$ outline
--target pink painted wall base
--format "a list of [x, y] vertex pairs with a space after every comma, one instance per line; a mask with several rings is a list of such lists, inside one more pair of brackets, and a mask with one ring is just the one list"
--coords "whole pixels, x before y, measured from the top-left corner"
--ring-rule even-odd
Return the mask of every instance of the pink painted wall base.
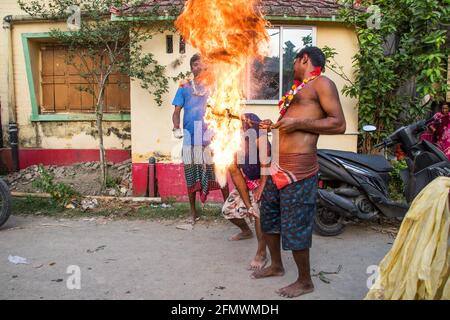
[[[158, 195], [163, 199], [173, 199], [180, 202], [185, 202], [189, 201], [187, 193], [187, 190], [184, 173], [184, 169], [182, 164], [166, 163], [156, 163], [156, 175]], [[133, 191], [134, 196], [146, 196], [148, 193], [148, 164], [142, 163], [133, 163], [132, 167], [133, 177]], [[222, 202], [224, 201], [220, 190], [214, 190], [208, 195], [207, 202]], [[230, 192], [233, 186], [231, 179], [228, 176], [228, 181]]]

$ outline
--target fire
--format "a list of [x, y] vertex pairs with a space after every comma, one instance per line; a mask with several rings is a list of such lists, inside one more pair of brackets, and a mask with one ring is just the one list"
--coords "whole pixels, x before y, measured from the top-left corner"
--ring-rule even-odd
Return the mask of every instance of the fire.
[[240, 132], [242, 124], [240, 118], [242, 111], [242, 102], [243, 73], [248, 62], [262, 57], [268, 46], [269, 37], [266, 29], [267, 23], [257, 7], [259, 0], [188, 0], [182, 13], [176, 21], [176, 27], [187, 42], [199, 51], [208, 66], [208, 71], [203, 76], [211, 92], [205, 117], [205, 121], [214, 134], [211, 144], [216, 171], [216, 178], [221, 185], [225, 187], [227, 167], [234, 161], [234, 154], [241, 149], [241, 139]]

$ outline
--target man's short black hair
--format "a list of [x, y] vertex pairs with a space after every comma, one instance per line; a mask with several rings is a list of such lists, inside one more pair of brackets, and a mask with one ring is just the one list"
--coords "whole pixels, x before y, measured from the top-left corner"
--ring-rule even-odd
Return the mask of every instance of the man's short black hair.
[[193, 65], [193, 64], [198, 61], [202, 59], [201, 58], [200, 54], [196, 53], [198, 54], [194, 54], [191, 58], [190, 60], [190, 64], [191, 70]]
[[310, 59], [314, 67], [321, 67], [322, 71], [324, 71], [325, 70], [326, 58], [325, 54], [322, 51], [322, 50], [317, 47], [311, 46], [309, 46], [304, 48], [296, 55], [296, 59], [301, 58], [306, 54]]

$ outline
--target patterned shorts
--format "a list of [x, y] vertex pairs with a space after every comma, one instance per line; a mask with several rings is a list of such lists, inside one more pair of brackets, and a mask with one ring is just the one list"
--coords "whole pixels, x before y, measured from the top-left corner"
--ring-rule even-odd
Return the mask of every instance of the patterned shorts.
[[312, 244], [313, 221], [316, 213], [316, 202], [318, 190], [318, 181], [317, 174], [313, 177], [293, 183], [280, 190], [278, 190], [271, 177], [268, 178], [262, 197], [261, 208], [261, 224], [263, 232], [270, 234], [281, 234], [282, 244], [283, 250], [302, 250], [310, 248]]
[[[253, 218], [248, 215], [246, 207], [237, 189], [234, 189], [230, 194], [225, 203], [222, 209], [222, 213], [225, 219], [245, 219], [249, 224]], [[251, 203], [255, 212], [259, 215], [260, 210], [259, 205], [254, 198], [253, 193], [250, 189], [249, 192]]]

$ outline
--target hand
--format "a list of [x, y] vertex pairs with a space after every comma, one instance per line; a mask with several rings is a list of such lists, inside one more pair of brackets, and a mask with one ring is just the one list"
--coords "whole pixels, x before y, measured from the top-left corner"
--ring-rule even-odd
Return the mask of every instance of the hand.
[[259, 128], [261, 129], [265, 129], [269, 131], [270, 131], [273, 124], [273, 122], [269, 119], [268, 119], [261, 121], [259, 124]]
[[171, 131], [173, 131], [173, 134], [176, 139], [180, 139], [183, 138], [183, 133], [181, 129], [179, 128], [175, 128]]
[[255, 201], [258, 202], [261, 200], [262, 194], [264, 190], [265, 184], [264, 182], [264, 184], [260, 184], [253, 192], [253, 196]]
[[298, 120], [294, 118], [283, 118], [275, 124], [274, 124], [272, 128], [274, 129], [278, 129], [283, 132], [287, 133], [291, 133], [298, 130]]
[[250, 207], [252, 208], [248, 209], [248, 214], [250, 217], [259, 218], [260, 218], [260, 215], [255, 211], [254, 207]]

